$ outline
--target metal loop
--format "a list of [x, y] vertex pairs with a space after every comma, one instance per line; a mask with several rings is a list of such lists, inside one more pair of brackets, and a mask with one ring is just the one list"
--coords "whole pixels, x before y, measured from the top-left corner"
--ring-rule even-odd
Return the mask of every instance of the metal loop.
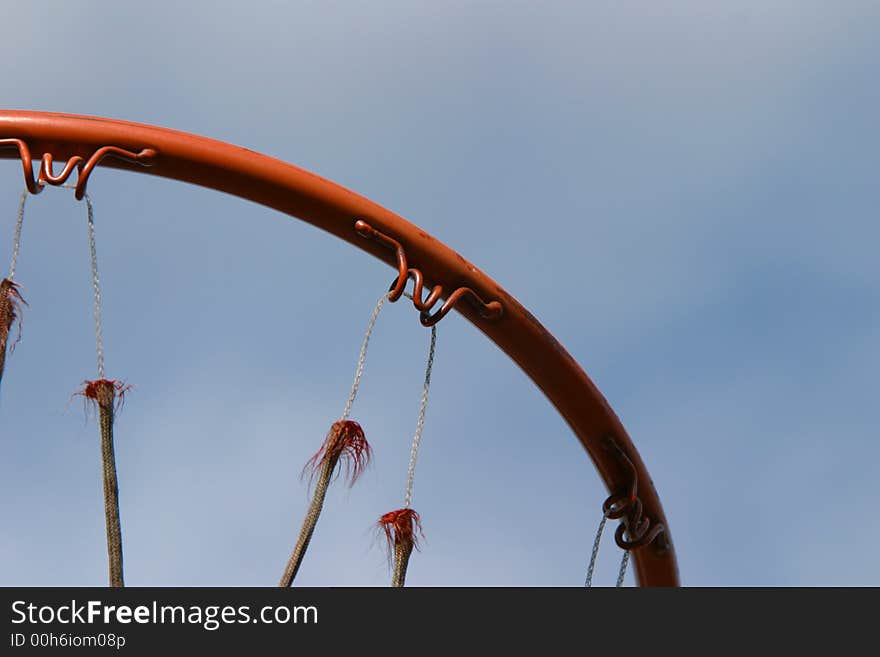
[[426, 327], [433, 327], [455, 306], [462, 297], [467, 297], [483, 319], [495, 320], [501, 317], [503, 310], [501, 303], [497, 301], [485, 302], [472, 288], [460, 287], [451, 292], [438, 310], [431, 312], [443, 296], [443, 286], [435, 285], [425, 298], [423, 297], [424, 277], [419, 269], [409, 267], [403, 246], [396, 240], [377, 230], [363, 220], [356, 220], [355, 231], [364, 238], [374, 240], [397, 253], [398, 275], [389, 287], [389, 301], [395, 302], [403, 295], [408, 281], [411, 277], [414, 283], [412, 298], [415, 308], [420, 311], [420, 323]]
[[629, 533], [624, 523], [620, 524], [615, 532], [615, 542], [622, 550], [632, 550], [652, 543], [665, 529], [662, 524], [657, 524], [650, 528], [651, 522], [649, 518], [644, 518], [640, 521], [640, 525], [632, 535], [634, 538], [627, 540], [624, 536], [624, 532]]
[[607, 443], [616, 453], [620, 462], [626, 466], [630, 474], [630, 483], [627, 491], [622, 494], [611, 495], [604, 501], [602, 507], [605, 517], [612, 519], [620, 519], [621, 523], [615, 532], [615, 542], [622, 550], [631, 550], [652, 543], [665, 529], [662, 524], [652, 524], [651, 519], [643, 515], [643, 505], [641, 500], [638, 496], [638, 476], [636, 468], [632, 462], [611, 437], [607, 437]]
[[95, 151], [86, 162], [80, 155], [71, 156], [59, 174], [54, 174], [54, 156], [47, 152], [42, 155], [38, 176], [34, 177], [32, 157], [27, 143], [19, 139], [0, 139], [0, 147], [17, 147], [22, 164], [26, 187], [31, 194], [39, 194], [47, 184], [55, 186], [63, 186], [75, 169], [79, 173], [75, 187], [75, 198], [80, 201], [84, 198], [88, 179], [94, 168], [107, 156], [112, 156], [125, 161], [146, 166], [151, 166], [158, 152], [151, 148], [145, 148], [137, 153], [115, 146], [104, 146]]

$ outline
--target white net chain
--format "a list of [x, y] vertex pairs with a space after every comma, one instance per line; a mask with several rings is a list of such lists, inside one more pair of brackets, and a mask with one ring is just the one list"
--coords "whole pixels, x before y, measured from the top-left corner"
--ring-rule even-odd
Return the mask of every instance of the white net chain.
[[94, 293], [94, 314], [98, 379], [105, 379], [104, 364], [104, 355], [101, 318], [101, 292], [96, 249], [93, 206], [90, 197], [87, 192], [84, 196], [87, 208], [89, 243], [91, 266], [91, 274]]
[[380, 312], [384, 304], [389, 298], [390, 292], [382, 295], [377, 302], [371, 315], [365, 332], [360, 351], [354, 380], [341, 419], [347, 420], [357, 395], [365, 364], [367, 349], [371, 335]]
[[[588, 588], [592, 587], [592, 581], [599, 550], [600, 543], [607, 520], [607, 516], [603, 514], [594, 540], [586, 578], [584, 586]], [[624, 550], [616, 583], [616, 587], [622, 587], [625, 579], [630, 553], [628, 550]]]
[[21, 195], [18, 209], [17, 218], [13, 242], [13, 249], [8, 278], [11, 282], [14, 278], [20, 250], [21, 239], [25, 208], [26, 203], [29, 193], [26, 188]]
[[413, 488], [416, 463], [423, 429], [431, 379], [431, 375], [435, 353], [436, 343], [436, 325], [431, 327], [431, 338], [425, 376], [416, 429], [412, 442], [408, 472], [404, 505], [405, 508], [409, 508], [411, 503]]

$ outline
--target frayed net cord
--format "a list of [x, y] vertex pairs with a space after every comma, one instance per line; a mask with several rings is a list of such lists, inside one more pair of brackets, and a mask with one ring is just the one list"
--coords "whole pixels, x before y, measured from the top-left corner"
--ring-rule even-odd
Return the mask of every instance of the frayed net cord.
[[431, 374], [435, 355], [436, 343], [436, 325], [431, 327], [431, 338], [428, 358], [418, 416], [416, 430], [412, 441], [405, 496], [404, 507], [410, 507], [412, 498], [416, 463], [422, 435], [431, 381]]
[[404, 586], [410, 556], [414, 548], [418, 548], [418, 538], [422, 533], [420, 515], [411, 506], [415, 470], [423, 429], [430, 387], [432, 370], [435, 354], [437, 333], [436, 325], [431, 327], [431, 340], [415, 434], [412, 440], [403, 508], [384, 514], [379, 521], [379, 527], [384, 533], [388, 545], [389, 553], [394, 555], [391, 586], [396, 587]]
[[26, 203], [29, 193], [26, 188], [21, 195], [18, 210], [13, 242], [13, 251], [9, 271], [8, 279], [13, 280], [15, 276], [16, 268], [20, 250], [22, 230]]
[[[607, 516], [603, 514], [594, 540], [585, 583], [586, 588], [592, 587], [592, 581], [600, 544], [603, 533], [607, 520]], [[629, 557], [629, 551], [624, 549], [616, 585], [616, 587], [622, 587], [626, 573]]]
[[101, 315], [101, 289], [98, 268], [97, 253], [95, 239], [94, 214], [92, 202], [87, 192], [84, 197], [86, 202], [87, 209], [89, 245], [91, 265], [91, 274], [94, 297], [94, 317], [96, 348], [98, 379], [105, 379], [104, 364], [104, 356]]
[[365, 364], [368, 345], [378, 317], [384, 304], [389, 298], [390, 292], [382, 295], [377, 302], [370, 317], [362, 342], [359, 354], [356, 371], [353, 383], [342, 415], [341, 420], [347, 420], [349, 416], [357, 395]]
[[364, 369], [369, 342], [380, 312], [390, 293], [385, 293], [378, 300], [372, 312], [363, 337], [353, 383], [341, 419], [332, 425], [320, 449], [306, 464], [303, 474], [310, 471], [312, 480], [315, 484], [312, 500], [306, 514], [298, 537], [279, 582], [280, 587], [290, 587], [300, 568], [322, 511], [327, 491], [341, 459], [344, 464], [349, 485], [353, 484], [369, 463], [372, 453], [362, 428], [358, 423], [348, 419], [357, 395]]
[[22, 306], [28, 305], [21, 294], [19, 286], [14, 280], [15, 273], [20, 250], [21, 238], [25, 207], [28, 193], [26, 188], [22, 193], [19, 204], [13, 242], [13, 249], [8, 277], [0, 281], [0, 381], [2, 381], [5, 365], [7, 347], [10, 333], [14, 324], [18, 321], [18, 337], [12, 342], [11, 352], [14, 348], [21, 336], [21, 318]]
[[125, 394], [132, 388], [122, 382], [105, 378], [101, 315], [101, 290], [95, 238], [94, 211], [91, 197], [85, 193], [92, 286], [94, 297], [94, 320], [98, 379], [84, 382], [79, 394], [97, 407], [99, 415], [102, 467], [107, 544], [109, 563], [109, 581], [111, 587], [124, 587], [122, 542], [118, 491], [118, 483], [114, 444], [114, 426], [115, 414], [122, 402]]

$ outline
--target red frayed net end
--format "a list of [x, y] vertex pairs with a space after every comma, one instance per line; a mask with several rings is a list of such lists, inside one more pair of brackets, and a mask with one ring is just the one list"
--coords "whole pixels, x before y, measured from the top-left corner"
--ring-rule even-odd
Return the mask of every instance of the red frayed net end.
[[387, 542], [390, 554], [396, 547], [401, 546], [407, 549], [419, 549], [418, 537], [424, 537], [419, 514], [411, 508], [402, 508], [382, 515], [378, 523], [378, 528], [383, 532]]
[[84, 381], [81, 389], [74, 394], [74, 396], [82, 396], [85, 403], [92, 402], [100, 408], [111, 408], [116, 411], [120, 410], [124, 403], [124, 399], [126, 394], [133, 389], [133, 386], [117, 380], [100, 379], [92, 381]]
[[28, 305], [20, 293], [19, 285], [8, 278], [4, 278], [0, 283], [0, 346], [5, 348], [9, 333], [14, 323], [18, 320], [19, 326], [18, 336], [13, 343], [12, 350], [21, 338], [21, 305], [27, 306]]
[[349, 486], [353, 485], [369, 464], [372, 457], [372, 450], [366, 439], [362, 427], [356, 422], [349, 420], [335, 422], [331, 427], [321, 447], [306, 464], [303, 470], [303, 476], [308, 471], [312, 479], [328, 462], [335, 468], [338, 461], [343, 459], [345, 470], [345, 479]]

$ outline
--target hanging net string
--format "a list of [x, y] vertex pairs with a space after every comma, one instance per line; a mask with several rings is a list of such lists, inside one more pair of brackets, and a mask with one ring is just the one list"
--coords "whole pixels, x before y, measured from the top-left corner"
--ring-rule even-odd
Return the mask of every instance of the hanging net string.
[[114, 427], [115, 415], [123, 403], [124, 396], [132, 388], [120, 381], [105, 379], [101, 315], [101, 289], [96, 248], [93, 204], [87, 192], [84, 196], [86, 202], [92, 288], [94, 295], [94, 320], [98, 379], [84, 382], [79, 394], [97, 407], [99, 418], [107, 548], [108, 552], [109, 582], [111, 587], [124, 587], [122, 542], [117, 473], [114, 443]]
[[603, 514], [594, 541], [589, 564], [585, 582], [585, 587], [589, 589], [592, 585], [592, 580], [601, 540], [607, 519], [607, 515]]
[[375, 306], [368, 323], [363, 339], [359, 354], [355, 376], [341, 419], [347, 420], [357, 395], [365, 364], [368, 345], [376, 322], [380, 312], [384, 304], [388, 299], [391, 293], [389, 292], [380, 297]]
[[435, 354], [437, 333], [435, 324], [431, 329], [431, 339], [416, 429], [412, 442], [404, 502], [403, 508], [384, 514], [378, 523], [387, 541], [389, 555], [393, 555], [392, 587], [404, 587], [409, 559], [413, 550], [418, 548], [418, 536], [423, 535], [420, 516], [411, 506], [415, 469], [424, 423], [431, 380], [431, 375]]
[[344, 460], [347, 482], [351, 487], [367, 466], [372, 456], [372, 452], [361, 427], [358, 423], [348, 419], [358, 392], [364, 369], [369, 341], [381, 310], [391, 292], [381, 295], [371, 314], [362, 342], [353, 383], [341, 419], [333, 424], [318, 452], [307, 463], [302, 474], [311, 471], [311, 481], [315, 484], [312, 500], [305, 516], [302, 527], [279, 583], [280, 587], [290, 587], [299, 570], [319, 519], [328, 489], [340, 460]]
[[21, 336], [21, 307], [27, 304], [22, 296], [18, 285], [14, 280], [20, 246], [25, 207], [28, 193], [26, 188], [22, 193], [19, 205], [13, 241], [13, 249], [8, 277], [0, 280], [0, 382], [2, 382], [5, 364], [8, 341], [13, 325], [18, 321], [18, 335], [11, 345], [9, 351], [13, 351]]
[[622, 587], [624, 580], [627, 568], [629, 558], [630, 554], [629, 550], [625, 550], [622, 558], [618, 576], [616, 584], [616, 587]]
[[280, 587], [290, 587], [297, 574], [309, 545], [322, 510], [328, 488], [341, 457], [346, 459], [347, 479], [349, 486], [353, 484], [368, 464], [372, 455], [370, 447], [359, 424], [351, 420], [334, 422], [322, 446], [306, 465], [303, 472], [311, 468], [313, 472], [312, 476], [317, 478], [312, 499], [297, 540], [279, 583]]
[[[599, 550], [601, 540], [608, 517], [607, 514], [603, 514], [594, 540], [586, 578], [584, 587], [588, 588], [592, 587], [592, 581]], [[629, 557], [629, 551], [624, 549], [616, 585], [616, 587], [622, 587], [626, 573]]]
[[91, 273], [94, 296], [94, 316], [96, 347], [97, 366], [98, 380], [105, 379], [104, 366], [104, 358], [101, 315], [101, 291], [96, 248], [93, 205], [87, 192], [84, 196], [87, 208], [89, 245], [91, 265]]
[[8, 277], [9, 281], [14, 279], [20, 250], [22, 230], [26, 203], [29, 193], [26, 188], [21, 195], [17, 214], [17, 218], [13, 242], [13, 250]]
[[428, 358], [418, 416], [416, 430], [412, 441], [404, 504], [405, 509], [410, 507], [412, 498], [416, 463], [423, 430], [431, 380], [431, 375], [436, 349], [436, 325], [431, 327], [431, 338]]
[[108, 555], [109, 583], [111, 587], [124, 587], [122, 542], [117, 473], [115, 460], [114, 439], [114, 426], [115, 414], [122, 405], [125, 394], [131, 389], [122, 382], [103, 379], [85, 381], [81, 390], [77, 393], [97, 408], [99, 419], [106, 534]]

